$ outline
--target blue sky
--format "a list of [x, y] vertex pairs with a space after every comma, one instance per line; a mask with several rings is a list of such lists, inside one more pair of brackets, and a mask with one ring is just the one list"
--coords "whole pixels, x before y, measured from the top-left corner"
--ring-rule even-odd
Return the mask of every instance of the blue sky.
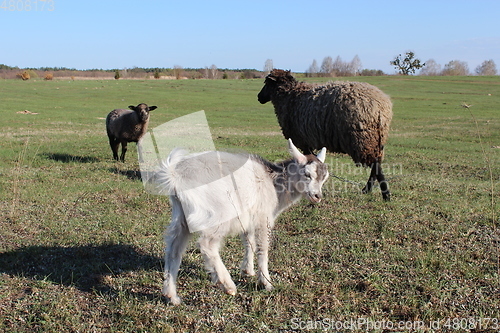
[[0, 20], [1, 41], [0, 64], [23, 67], [67, 67], [81, 69], [100, 68], [104, 69], [142, 67], [205, 67], [214, 64], [220, 68], [254, 68], [262, 70], [266, 59], [272, 59], [275, 67], [303, 73], [315, 58], [320, 65], [325, 56], [339, 57], [348, 62], [357, 54], [361, 60], [364, 68], [381, 70], [390, 74], [395, 73], [389, 61], [399, 54], [412, 49], [423, 62], [431, 58], [443, 66], [451, 60], [467, 61], [471, 72], [485, 60], [493, 59], [500, 69], [500, 0], [439, 0], [403, 1], [365, 0], [333, 1], [311, 0], [200, 1], [192, 0], [175, 1], [149, 0], [122, 1], [90, 0], [85, 1], [69, 0], [0, 0]]

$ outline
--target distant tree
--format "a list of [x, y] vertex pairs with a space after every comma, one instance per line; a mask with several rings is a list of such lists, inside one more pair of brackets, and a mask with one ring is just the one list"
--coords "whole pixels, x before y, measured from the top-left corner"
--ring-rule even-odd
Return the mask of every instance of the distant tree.
[[174, 75], [177, 80], [179, 80], [181, 78], [183, 70], [182, 66], [176, 65], [174, 65], [173, 72]]
[[320, 70], [321, 75], [327, 77], [332, 75], [333, 69], [333, 59], [329, 56], [328, 56], [323, 59], [323, 61]]
[[346, 63], [342, 60], [340, 56], [337, 56], [335, 60], [332, 65], [331, 75], [334, 76], [346, 76], [346, 72], [347, 68]]
[[441, 74], [441, 65], [439, 65], [434, 59], [430, 59], [425, 63], [425, 67], [421, 70], [420, 75], [431, 76], [437, 76]]
[[318, 62], [314, 59], [312, 63], [306, 71], [306, 76], [309, 77], [315, 77], [318, 75], [319, 69], [317, 63]]
[[153, 77], [155, 78], [153, 79], [160, 79], [161, 76], [159, 71], [157, 69], [154, 73]]
[[457, 60], [453, 60], [446, 64], [442, 73], [442, 75], [449, 76], [465, 76], [469, 74], [469, 70], [467, 62], [465, 62]]
[[273, 61], [272, 59], [268, 59], [265, 61], [264, 68], [264, 73], [266, 76], [272, 71], [274, 67], [273, 66]]
[[217, 79], [218, 77], [219, 72], [217, 66], [214, 64], [210, 67], [209, 72], [209, 78], [212, 79]]
[[358, 55], [355, 55], [354, 57], [348, 65], [348, 70], [350, 73], [350, 75], [354, 76], [359, 75], [362, 69], [362, 64], [361, 60]]
[[120, 74], [119, 70], [115, 70], [114, 80], [115, 79], [116, 80], [120, 79]]
[[492, 60], [487, 60], [485, 61], [475, 69], [476, 74], [481, 75], [497, 75], [497, 70], [495, 62]]
[[404, 57], [400, 54], [392, 61], [389, 63], [392, 65], [398, 70], [400, 74], [405, 75], [414, 74], [416, 70], [417, 70], [425, 66], [425, 63], [421, 63], [420, 59], [415, 58], [414, 52], [410, 51], [405, 53]]

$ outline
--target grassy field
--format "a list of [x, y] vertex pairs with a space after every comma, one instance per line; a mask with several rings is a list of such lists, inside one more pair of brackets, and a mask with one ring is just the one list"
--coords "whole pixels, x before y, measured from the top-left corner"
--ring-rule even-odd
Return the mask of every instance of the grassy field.
[[238, 268], [243, 252], [238, 238], [229, 238], [222, 256], [239, 289], [236, 297], [225, 295], [210, 282], [197, 247], [192, 242], [184, 258], [179, 279], [179, 294], [184, 303], [177, 308], [165, 303], [160, 294], [163, 260], [163, 234], [171, 213], [167, 197], [146, 194], [139, 178], [135, 146], [131, 144], [125, 164], [112, 161], [103, 122], [109, 110], [143, 102], [160, 107], [151, 113], [151, 128], [201, 109], [205, 110], [217, 149], [238, 148], [275, 160], [287, 158], [286, 142], [280, 132], [271, 104], [259, 105], [256, 97], [263, 80], [107, 81], [34, 81], [0, 80], [1, 111], [0, 156], [0, 331], [11, 332], [263, 332], [312, 331], [371, 332], [414, 331], [491, 332], [500, 331], [500, 77], [491, 77], [378, 77], [354, 78], [377, 85], [394, 99], [394, 119], [386, 151], [385, 170], [393, 193], [391, 203], [383, 202], [378, 188], [370, 195], [359, 194], [369, 171], [355, 167], [348, 156], [328, 155], [331, 178], [324, 188], [325, 199], [315, 207], [303, 201], [281, 216], [273, 233], [270, 269], [276, 290], [269, 292], [258, 290], [255, 280], [240, 278]]

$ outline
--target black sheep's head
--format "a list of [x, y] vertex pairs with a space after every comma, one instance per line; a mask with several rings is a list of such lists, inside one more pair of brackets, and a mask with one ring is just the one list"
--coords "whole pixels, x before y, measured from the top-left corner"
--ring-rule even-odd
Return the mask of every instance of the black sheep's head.
[[291, 75], [291, 71], [287, 71], [279, 69], [273, 69], [270, 73], [265, 79], [264, 86], [258, 95], [258, 100], [261, 104], [265, 104], [271, 100], [273, 95], [280, 89], [288, 89], [293, 87], [297, 82], [293, 76]]
[[158, 107], [156, 106], [150, 106], [150, 108], [147, 104], [143, 103], [141, 103], [136, 106], [130, 105], [129, 108], [130, 109], [136, 112], [141, 120], [144, 122], [148, 120], [149, 116], [149, 112], [154, 110]]

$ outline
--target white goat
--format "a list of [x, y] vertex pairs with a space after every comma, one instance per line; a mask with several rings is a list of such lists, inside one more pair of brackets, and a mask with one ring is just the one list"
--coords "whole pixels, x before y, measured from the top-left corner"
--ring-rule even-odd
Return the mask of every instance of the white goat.
[[213, 282], [221, 287], [227, 294], [236, 295], [236, 287], [221, 259], [219, 252], [224, 236], [232, 234], [240, 234], [246, 252], [240, 269], [244, 275], [254, 276], [254, 251], [257, 255], [258, 267], [258, 282], [268, 290], [272, 289], [268, 268], [268, 253], [270, 232], [278, 215], [302, 197], [306, 197], [313, 203], [319, 202], [322, 197], [321, 187], [328, 177], [328, 170], [324, 162], [326, 151], [325, 147], [318, 155], [302, 155], [289, 139], [289, 150], [293, 158], [277, 164], [272, 163], [254, 155], [235, 154], [217, 151], [188, 155], [180, 150], [174, 150], [162, 164], [156, 178], [162, 193], [170, 195], [172, 210], [172, 221], [168, 228], [166, 236], [164, 283], [162, 292], [174, 305], [181, 304], [176, 289], [176, 281], [182, 257], [192, 232], [200, 232], [199, 245], [207, 269], [211, 274]]

